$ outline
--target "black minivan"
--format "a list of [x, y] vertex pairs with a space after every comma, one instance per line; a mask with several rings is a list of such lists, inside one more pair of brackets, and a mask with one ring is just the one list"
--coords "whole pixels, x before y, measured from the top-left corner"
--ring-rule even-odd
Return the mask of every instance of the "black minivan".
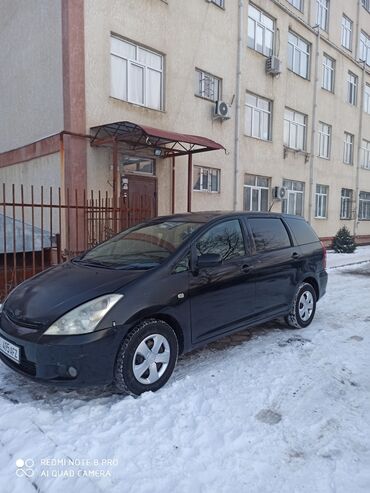
[[114, 383], [119, 390], [136, 395], [161, 388], [172, 374], [178, 355], [232, 332], [282, 316], [291, 327], [300, 328], [308, 326], [314, 317], [317, 302], [325, 293], [327, 281], [325, 250], [314, 231], [303, 218], [283, 214], [198, 212], [156, 218], [127, 230], [70, 261], [47, 270], [22, 283], [11, 292], [2, 308], [0, 322], [0, 357], [5, 364], [17, 371], [38, 380], [73, 387]]

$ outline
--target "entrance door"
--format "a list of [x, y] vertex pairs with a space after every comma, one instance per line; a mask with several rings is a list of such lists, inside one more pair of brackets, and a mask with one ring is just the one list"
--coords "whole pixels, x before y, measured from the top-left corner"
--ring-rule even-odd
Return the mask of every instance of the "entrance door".
[[133, 174], [126, 174], [127, 184], [126, 198], [123, 194], [123, 201], [126, 208], [126, 214], [127, 220], [127, 228], [157, 216], [157, 178], [153, 176], [145, 176]]

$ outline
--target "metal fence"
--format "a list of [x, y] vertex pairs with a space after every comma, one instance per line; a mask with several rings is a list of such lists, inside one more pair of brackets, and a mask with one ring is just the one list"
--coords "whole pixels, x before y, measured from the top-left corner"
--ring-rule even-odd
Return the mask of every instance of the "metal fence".
[[150, 218], [153, 211], [149, 209], [130, 209], [122, 197], [114, 202], [108, 194], [94, 191], [89, 192], [76, 190], [64, 192], [60, 189], [30, 186], [28, 187], [3, 184], [0, 196], [0, 298], [1, 301], [17, 284], [53, 265], [61, 263], [104, 241], [120, 231]]

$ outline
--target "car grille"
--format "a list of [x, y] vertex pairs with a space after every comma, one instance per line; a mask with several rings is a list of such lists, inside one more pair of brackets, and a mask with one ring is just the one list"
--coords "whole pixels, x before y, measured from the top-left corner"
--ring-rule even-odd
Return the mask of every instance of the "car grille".
[[24, 349], [22, 347], [21, 349], [20, 358], [20, 362], [19, 364], [15, 362], [6, 356], [4, 354], [0, 353], [0, 359], [8, 366], [16, 370], [18, 370], [23, 372], [31, 376], [36, 376], [36, 364], [28, 360], [27, 359], [24, 353]]

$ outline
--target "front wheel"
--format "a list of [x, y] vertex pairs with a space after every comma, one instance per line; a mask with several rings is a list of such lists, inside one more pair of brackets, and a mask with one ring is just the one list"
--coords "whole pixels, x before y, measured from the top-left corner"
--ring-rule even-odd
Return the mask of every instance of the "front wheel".
[[294, 328], [304, 328], [308, 326], [313, 320], [316, 308], [316, 294], [314, 289], [311, 284], [307, 283], [302, 283], [298, 288], [292, 303], [291, 309], [289, 314], [284, 318], [288, 325]]
[[121, 391], [134, 395], [139, 395], [147, 391], [155, 391], [162, 387], [169, 379], [175, 367], [178, 355], [178, 343], [176, 335], [172, 328], [165, 322], [161, 320], [150, 319], [142, 322], [135, 327], [127, 336], [123, 342], [116, 359], [115, 372], [115, 385]]

